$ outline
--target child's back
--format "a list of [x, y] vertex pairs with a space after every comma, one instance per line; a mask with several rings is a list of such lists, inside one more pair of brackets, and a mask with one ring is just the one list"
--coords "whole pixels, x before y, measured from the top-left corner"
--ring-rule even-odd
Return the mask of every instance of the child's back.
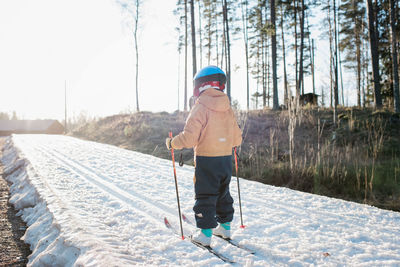
[[217, 67], [209, 66], [199, 71], [195, 78], [194, 96], [198, 97], [188, 117], [183, 131], [171, 140], [167, 138], [166, 142], [169, 149], [194, 148], [195, 156], [195, 192], [196, 202], [193, 208], [195, 214], [196, 224], [200, 231], [193, 236], [193, 240], [204, 245], [210, 245], [212, 233], [212, 228], [218, 227], [213, 233], [226, 237], [230, 237], [230, 223], [234, 217], [233, 200], [229, 191], [229, 185], [232, 173], [232, 148], [240, 145], [242, 140], [241, 131], [238, 126], [227, 95], [223, 92], [226, 79], [225, 73]]

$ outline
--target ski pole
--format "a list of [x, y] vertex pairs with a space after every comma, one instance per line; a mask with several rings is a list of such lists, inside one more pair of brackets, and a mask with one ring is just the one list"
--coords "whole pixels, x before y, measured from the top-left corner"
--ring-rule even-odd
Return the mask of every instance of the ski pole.
[[237, 149], [235, 146], [234, 150], [235, 158], [235, 165], [237, 181], [238, 193], [239, 200], [240, 216], [241, 220], [241, 224], [240, 228], [245, 228], [245, 225], [243, 224], [242, 209], [241, 202], [240, 189], [238, 173], [238, 166], [237, 153]]
[[[174, 149], [171, 147], [172, 162], [173, 166], [174, 176], [176, 192], [177, 203], [178, 207], [179, 218], [180, 222], [181, 235], [182, 241], [184, 238], [182, 222], [181, 211], [180, 207], [179, 194], [178, 189], [177, 178], [175, 164], [174, 153]], [[172, 131], [169, 132], [169, 137], [172, 138]]]

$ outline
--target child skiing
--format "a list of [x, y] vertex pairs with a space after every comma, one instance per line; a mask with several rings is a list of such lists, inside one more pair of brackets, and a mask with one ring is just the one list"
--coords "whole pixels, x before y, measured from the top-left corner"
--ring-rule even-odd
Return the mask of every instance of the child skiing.
[[227, 95], [223, 91], [225, 87], [226, 75], [221, 69], [215, 66], [209, 66], [200, 70], [194, 77], [194, 89], [193, 94], [197, 99], [188, 117], [183, 131], [173, 138], [166, 138], [166, 144], [168, 149], [194, 148], [195, 162], [195, 170], [194, 185], [196, 202], [193, 208], [195, 214], [196, 224], [199, 230], [192, 236], [192, 240], [206, 246], [210, 246], [212, 234], [226, 238], [230, 237], [230, 223], [233, 219], [233, 200], [229, 192], [229, 188], [232, 172], [232, 148], [241, 144], [242, 140], [241, 131], [237, 123]]

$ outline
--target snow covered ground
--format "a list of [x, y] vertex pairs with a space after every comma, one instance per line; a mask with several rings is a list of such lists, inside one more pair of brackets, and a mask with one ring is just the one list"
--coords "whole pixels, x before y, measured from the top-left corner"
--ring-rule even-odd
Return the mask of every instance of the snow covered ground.
[[[173, 226], [179, 229], [174, 180], [171, 161], [106, 145], [63, 136], [47, 135], [14, 135], [8, 142], [2, 159], [8, 179], [14, 183], [11, 188], [12, 200], [29, 227], [24, 237], [25, 242], [29, 243], [33, 252], [28, 262], [34, 266], [117, 266], [140, 265], [184, 266], [230, 266], [206, 251], [182, 240], [165, 227], [163, 218], [167, 217]], [[233, 224], [233, 239], [255, 250], [256, 254], [252, 255], [225, 242], [214, 238], [212, 242], [213, 247], [242, 266], [400, 266], [400, 214], [368, 206], [266, 185], [240, 179], [245, 229], [240, 228], [239, 207], [235, 201], [236, 214]], [[194, 222], [192, 207], [194, 203], [193, 192], [193, 166], [178, 167], [177, 171], [182, 211]], [[237, 200], [236, 177], [231, 182], [232, 196]], [[184, 222], [184, 230], [187, 235], [194, 231], [194, 226]]]

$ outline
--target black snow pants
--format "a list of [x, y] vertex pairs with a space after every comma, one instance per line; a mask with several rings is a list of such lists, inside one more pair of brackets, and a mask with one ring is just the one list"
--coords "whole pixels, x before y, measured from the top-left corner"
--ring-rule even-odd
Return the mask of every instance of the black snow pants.
[[195, 198], [196, 200], [193, 209], [195, 213], [196, 224], [198, 228], [204, 229], [215, 228], [219, 223], [232, 222], [234, 210], [233, 207], [233, 200], [229, 191], [229, 185], [231, 180], [232, 170], [232, 156], [208, 157], [200, 156], [196, 156], [195, 179]]

